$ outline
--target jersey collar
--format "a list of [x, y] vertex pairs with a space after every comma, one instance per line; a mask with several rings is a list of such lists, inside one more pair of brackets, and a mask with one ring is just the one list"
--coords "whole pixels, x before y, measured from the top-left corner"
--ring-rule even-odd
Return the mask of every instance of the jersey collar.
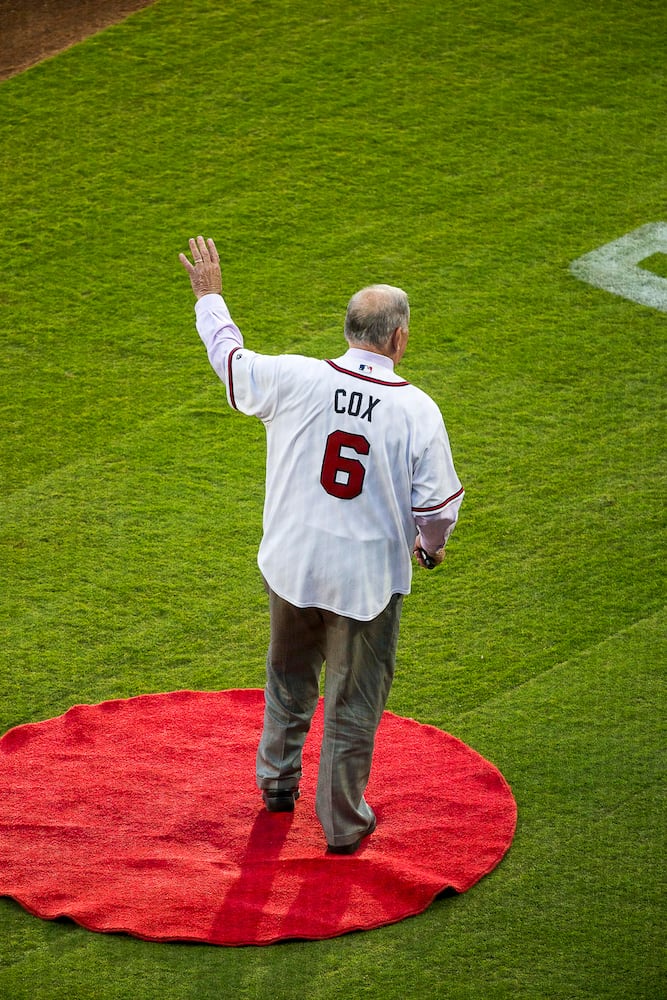
[[375, 368], [394, 370], [394, 363], [392, 359], [387, 356], [357, 348], [349, 348], [347, 352], [340, 358], [336, 359], [336, 363], [351, 370], [364, 372], [364, 368], [360, 368], [362, 365], [371, 371]]

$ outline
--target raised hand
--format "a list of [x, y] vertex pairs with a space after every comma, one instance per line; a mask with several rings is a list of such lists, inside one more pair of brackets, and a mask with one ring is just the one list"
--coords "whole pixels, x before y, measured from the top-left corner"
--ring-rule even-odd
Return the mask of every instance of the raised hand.
[[218, 252], [212, 239], [205, 240], [200, 234], [196, 239], [190, 238], [189, 243], [193, 264], [184, 253], [179, 253], [179, 259], [188, 273], [193, 291], [197, 299], [211, 293], [222, 294], [222, 283]]

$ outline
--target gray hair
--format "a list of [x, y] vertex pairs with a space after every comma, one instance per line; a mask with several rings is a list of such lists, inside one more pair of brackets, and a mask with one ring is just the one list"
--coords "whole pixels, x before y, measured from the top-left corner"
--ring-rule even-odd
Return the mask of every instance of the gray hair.
[[344, 335], [348, 343], [365, 344], [377, 348], [384, 348], [395, 330], [399, 327], [407, 330], [410, 314], [408, 296], [402, 289], [384, 284], [376, 284], [360, 290], [350, 299], [345, 319]]

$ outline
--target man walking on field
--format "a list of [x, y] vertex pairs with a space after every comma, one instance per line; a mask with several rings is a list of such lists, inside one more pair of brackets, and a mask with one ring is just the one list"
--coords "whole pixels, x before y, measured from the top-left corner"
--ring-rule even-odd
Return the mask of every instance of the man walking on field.
[[213, 241], [199, 237], [189, 243], [193, 262], [180, 254], [196, 297], [196, 326], [214, 369], [225, 384], [229, 405], [264, 422], [267, 438], [266, 495], [258, 563], [269, 593], [271, 629], [266, 671], [264, 727], [257, 755], [257, 782], [269, 811], [292, 811], [299, 796], [302, 750], [318, 700], [320, 674], [326, 661], [323, 732], [315, 807], [331, 853], [352, 854], [375, 828], [376, 818], [364, 796], [370, 773], [375, 736], [392, 684], [402, 599], [411, 590], [411, 554], [426, 568], [441, 563], [463, 496], [441, 414], [430, 397], [395, 374], [408, 340], [409, 308], [406, 293], [389, 285], [376, 285], [360, 290], [349, 302], [345, 323], [348, 352], [334, 361], [292, 355], [268, 356], [247, 350], [224, 302], [218, 254]]

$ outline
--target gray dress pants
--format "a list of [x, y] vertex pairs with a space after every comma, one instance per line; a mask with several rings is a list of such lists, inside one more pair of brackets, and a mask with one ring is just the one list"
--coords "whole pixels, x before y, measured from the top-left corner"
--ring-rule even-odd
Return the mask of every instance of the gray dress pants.
[[316, 608], [297, 608], [267, 588], [270, 602], [271, 638], [267, 657], [264, 726], [257, 754], [257, 785], [264, 790], [289, 789], [298, 786], [302, 771], [302, 750], [319, 697], [321, 668], [326, 661], [324, 696], [324, 727], [317, 784], [316, 811], [329, 845], [348, 845], [364, 834], [375, 817], [364, 796], [370, 773], [376, 731], [388, 698], [393, 676], [403, 595], [394, 595], [384, 610], [374, 620], [363, 622]]

